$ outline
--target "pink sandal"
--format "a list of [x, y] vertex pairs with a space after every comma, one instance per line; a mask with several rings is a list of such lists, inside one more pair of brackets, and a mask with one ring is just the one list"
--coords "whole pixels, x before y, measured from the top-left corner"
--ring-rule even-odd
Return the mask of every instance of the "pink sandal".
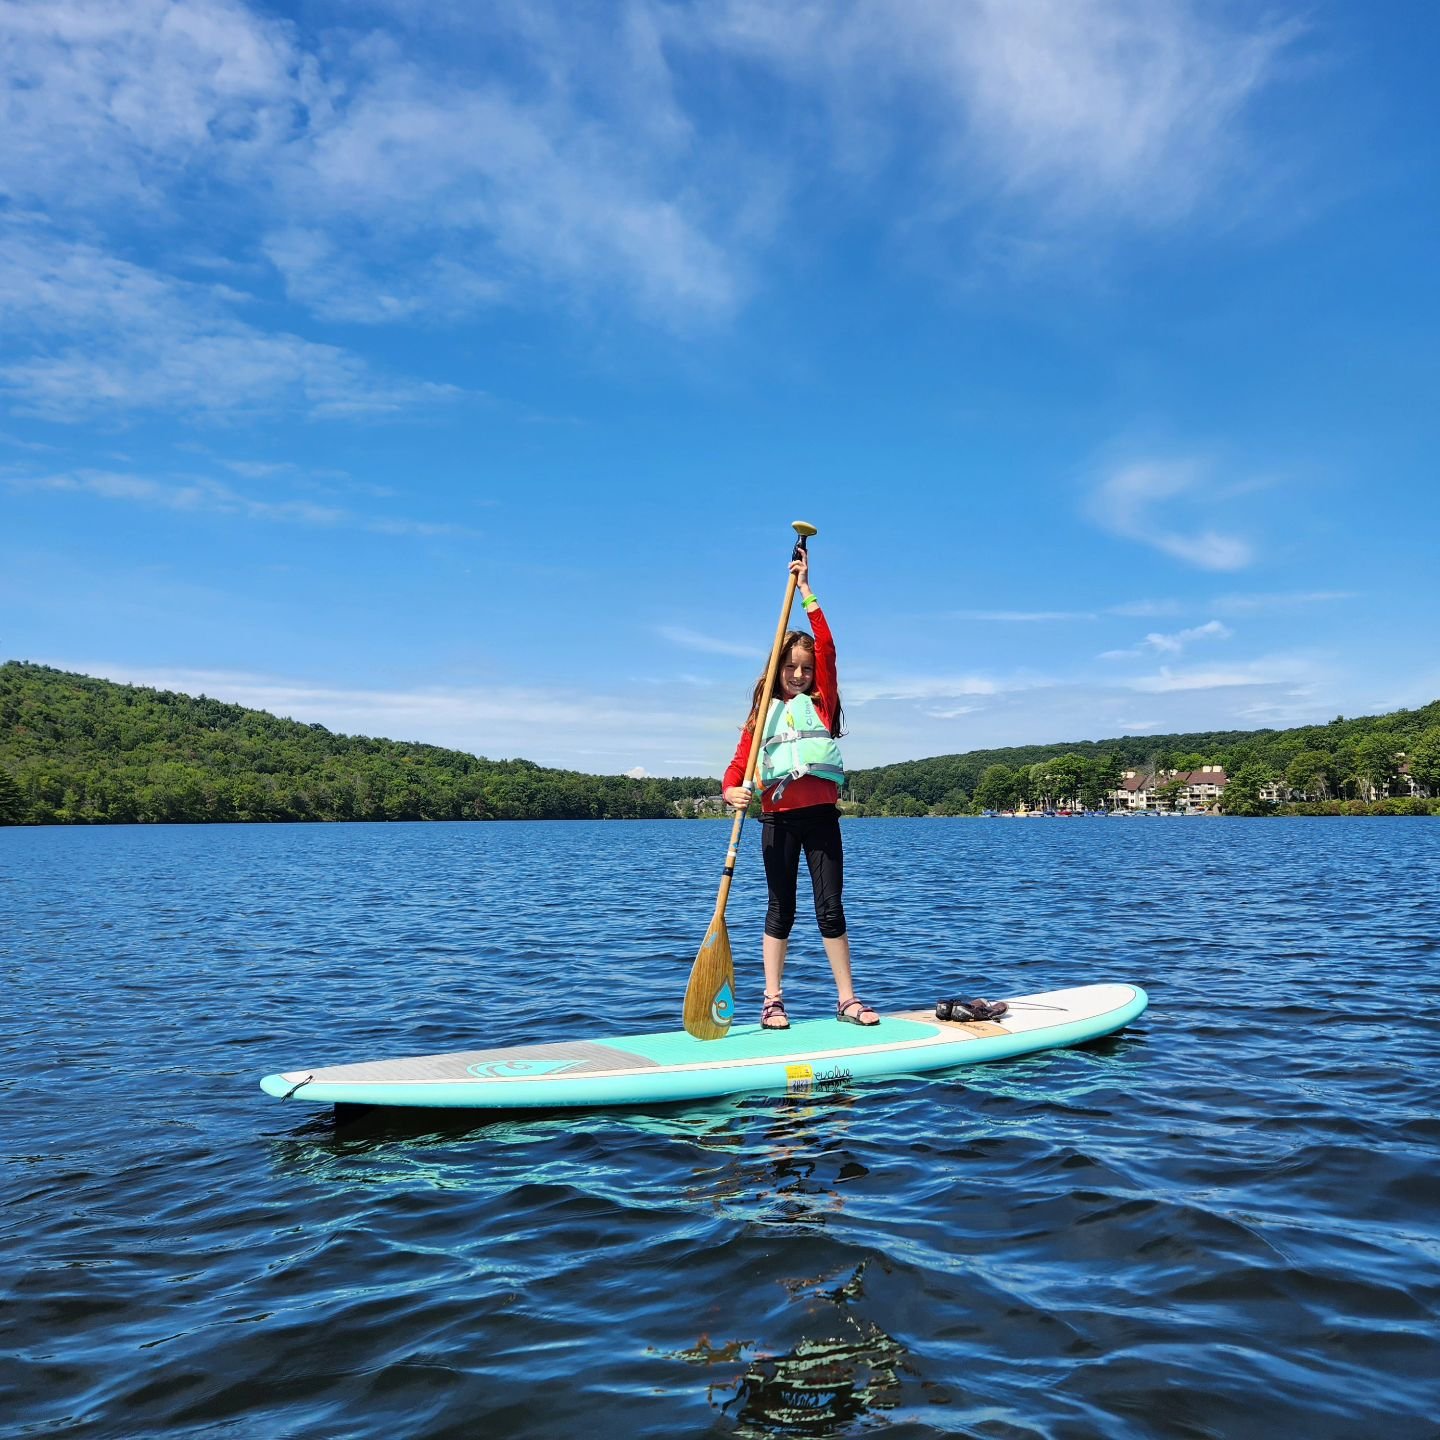
[[[837, 1004], [836, 1016], [838, 1020], [862, 1026], [873, 1026], [878, 1024], [880, 1019], [878, 1012], [857, 997], [853, 997], [849, 1000]], [[869, 1020], [862, 1018], [867, 1014], [871, 1015], [875, 1018]], [[850, 1013], [853, 1009], [855, 1013]]]
[[[773, 998], [765, 991], [760, 1023], [762, 1028], [769, 1030], [784, 1030], [791, 1027], [782, 997], [784, 991], [775, 993]], [[778, 1023], [771, 1023], [772, 1019], [778, 1019]]]

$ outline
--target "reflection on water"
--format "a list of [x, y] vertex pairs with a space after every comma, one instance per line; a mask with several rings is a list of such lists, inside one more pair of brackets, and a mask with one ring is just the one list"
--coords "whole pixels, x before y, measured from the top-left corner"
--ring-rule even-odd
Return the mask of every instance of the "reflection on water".
[[[844, 1205], [842, 1186], [863, 1179], [870, 1172], [844, 1142], [855, 1115], [856, 1096], [834, 1091], [816, 1100], [785, 1097], [727, 1098], [700, 1109], [675, 1109], [651, 1113], [625, 1110], [596, 1115], [526, 1113], [502, 1120], [458, 1112], [372, 1108], [337, 1118], [327, 1111], [307, 1112], [291, 1133], [272, 1137], [266, 1145], [277, 1180], [303, 1179], [339, 1190], [464, 1189], [495, 1197], [526, 1184], [568, 1182], [590, 1191], [605, 1188], [605, 1154], [643, 1141], [682, 1151], [675, 1162], [687, 1179], [664, 1203], [775, 1226], [820, 1226]], [[557, 1159], [553, 1146], [561, 1138], [570, 1141], [571, 1162]], [[622, 1188], [633, 1182], [626, 1167], [618, 1167], [615, 1179]]]
[[709, 1371], [719, 1369], [726, 1374], [705, 1377], [706, 1402], [733, 1421], [736, 1436], [764, 1436], [776, 1434], [830, 1435], [839, 1433], [869, 1412], [893, 1409], [900, 1401], [901, 1372], [906, 1370], [904, 1348], [872, 1322], [851, 1315], [845, 1305], [863, 1295], [864, 1261], [840, 1284], [818, 1289], [815, 1281], [790, 1280], [788, 1287], [820, 1309], [807, 1324], [811, 1332], [783, 1353], [771, 1353], [751, 1337], [718, 1341], [702, 1334], [693, 1345], [673, 1353], [672, 1358]]
[[904, 1349], [874, 1326], [850, 1321], [846, 1332], [801, 1342], [786, 1355], [751, 1360], [734, 1398], [720, 1407], [737, 1415], [737, 1435], [768, 1435], [776, 1433], [834, 1435], [869, 1411], [887, 1410], [899, 1403], [900, 1373], [905, 1355]]

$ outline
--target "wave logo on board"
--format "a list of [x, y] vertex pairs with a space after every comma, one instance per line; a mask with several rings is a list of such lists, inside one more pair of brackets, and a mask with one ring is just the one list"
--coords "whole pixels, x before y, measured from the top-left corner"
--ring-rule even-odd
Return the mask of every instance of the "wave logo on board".
[[710, 1010], [711, 1018], [717, 1025], [728, 1026], [734, 1018], [735, 1001], [731, 987], [728, 982], [721, 987], [712, 1000]]
[[529, 1078], [551, 1074], [566, 1070], [580, 1062], [576, 1059], [563, 1058], [548, 1060], [518, 1060], [477, 1062], [466, 1067], [467, 1073], [481, 1079], [498, 1079]]

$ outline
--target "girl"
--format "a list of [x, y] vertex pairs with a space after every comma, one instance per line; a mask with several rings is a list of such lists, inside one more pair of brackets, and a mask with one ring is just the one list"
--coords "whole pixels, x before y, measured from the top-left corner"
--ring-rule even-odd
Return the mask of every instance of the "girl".
[[[790, 562], [813, 634], [793, 630], [784, 635], [771, 712], [761, 727], [763, 748], [757, 774], [762, 784], [762, 853], [769, 894], [763, 945], [765, 992], [760, 1024], [772, 1030], [790, 1026], [781, 991], [789, 935], [795, 918], [799, 858], [803, 849], [812, 881], [817, 921], [837, 988], [837, 1018], [861, 1025], [877, 1025], [880, 1016], [855, 995], [842, 899], [843, 859], [837, 799], [843, 771], [834, 737], [840, 733], [842, 719], [833, 636], [808, 582], [808, 557]], [[752, 798], [741, 783], [757, 730], [763, 676], [755, 688], [751, 712], [723, 781], [725, 802], [739, 810]]]

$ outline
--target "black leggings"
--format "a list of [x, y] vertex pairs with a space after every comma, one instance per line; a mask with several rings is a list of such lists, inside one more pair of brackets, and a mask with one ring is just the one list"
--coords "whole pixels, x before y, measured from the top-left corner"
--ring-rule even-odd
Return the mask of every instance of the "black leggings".
[[763, 933], [776, 939], [788, 939], [795, 919], [799, 859], [803, 848], [812, 882], [817, 920], [822, 937], [837, 938], [846, 935], [846, 922], [842, 904], [843, 860], [839, 814], [835, 805], [820, 805], [763, 815], [762, 856], [770, 895]]

